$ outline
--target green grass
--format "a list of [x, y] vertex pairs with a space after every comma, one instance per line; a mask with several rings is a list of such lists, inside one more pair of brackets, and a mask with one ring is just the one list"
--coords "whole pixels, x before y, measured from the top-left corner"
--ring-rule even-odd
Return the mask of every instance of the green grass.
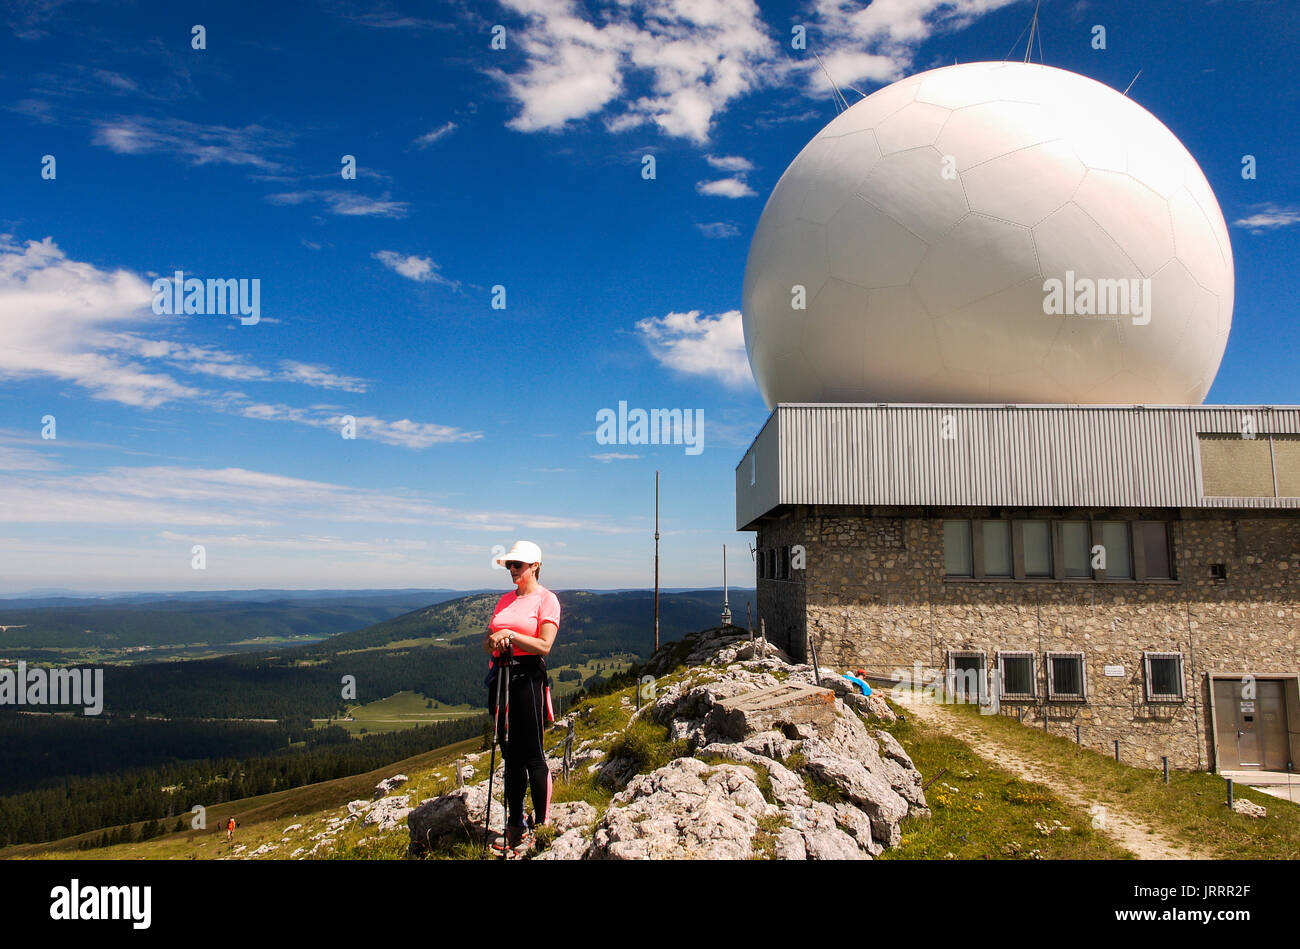
[[1125, 859], [1132, 856], [1091, 825], [1092, 820], [1088, 813], [1065, 803], [1043, 787], [1023, 781], [981, 759], [964, 744], [910, 717], [890, 725], [868, 720], [868, 727], [881, 727], [893, 734], [911, 757], [927, 783], [936, 778], [925, 793], [932, 817], [910, 817], [901, 822], [902, 843], [884, 852], [879, 859]]
[[354, 736], [360, 736], [363, 728], [369, 734], [395, 731], [464, 717], [483, 713], [481, 706], [465, 705], [452, 706], [438, 701], [438, 708], [426, 708], [429, 699], [419, 693], [404, 691], [373, 702], [351, 708], [352, 722], [335, 718], [332, 723], [325, 719], [315, 719], [314, 723], [319, 729], [332, 724], [341, 726]]
[[1216, 859], [1249, 859], [1294, 860], [1300, 857], [1300, 806], [1236, 785], [1234, 795], [1266, 807], [1269, 815], [1261, 820], [1232, 812], [1227, 809], [1225, 779], [1208, 772], [1171, 771], [1169, 786], [1164, 785], [1161, 770], [1134, 767], [1072, 742], [1069, 738], [1052, 735], [1020, 724], [1013, 716], [980, 716], [976, 707], [956, 705], [947, 707], [978, 722], [988, 734], [1011, 750], [1044, 763], [1070, 786], [1084, 790], [1101, 805], [1112, 803], [1137, 818], [1156, 827], [1169, 838]]

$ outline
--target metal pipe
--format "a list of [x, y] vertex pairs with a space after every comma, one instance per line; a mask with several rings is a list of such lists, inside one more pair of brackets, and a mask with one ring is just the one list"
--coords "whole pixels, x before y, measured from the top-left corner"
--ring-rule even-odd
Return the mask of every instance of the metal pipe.
[[1118, 762], [1120, 761], [1120, 743], [1118, 739], [1114, 739], [1114, 753], [1115, 761]]
[[1167, 786], [1169, 783], [1169, 760], [1168, 756], [1162, 756], [1163, 766], [1163, 770], [1164, 782]]

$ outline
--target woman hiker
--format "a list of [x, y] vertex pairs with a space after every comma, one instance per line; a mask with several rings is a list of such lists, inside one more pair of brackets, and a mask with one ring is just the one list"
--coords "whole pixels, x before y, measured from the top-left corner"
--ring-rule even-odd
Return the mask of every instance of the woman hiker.
[[[524, 816], [525, 785], [530, 787], [533, 806], [533, 826], [548, 824], [552, 784], [543, 749], [543, 735], [546, 724], [554, 718], [544, 657], [550, 652], [556, 636], [561, 612], [557, 596], [539, 583], [542, 554], [537, 544], [517, 540], [508, 553], [495, 559], [509, 570], [517, 589], [500, 597], [483, 642], [484, 651], [492, 654], [492, 672], [489, 678], [489, 711], [497, 724], [504, 762], [504, 787], [507, 815], [506, 833], [493, 841], [493, 848], [499, 854], [527, 852], [533, 842], [532, 830]], [[509, 669], [509, 693], [504, 714], [496, 716], [497, 676], [501, 674], [502, 652], [514, 656]]]

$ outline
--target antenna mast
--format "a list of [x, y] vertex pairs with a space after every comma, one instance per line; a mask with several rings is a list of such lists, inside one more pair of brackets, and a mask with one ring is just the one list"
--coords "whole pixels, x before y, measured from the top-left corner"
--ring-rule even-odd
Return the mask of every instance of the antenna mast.
[[[1038, 15], [1042, 0], [1038, 0], [1031, 23], [1030, 32], [1024, 63], [1030, 63], [1034, 42], [1035, 34], [1040, 32], [1038, 25]], [[1041, 36], [1039, 41], [1041, 45]]]
[[827, 79], [833, 92], [833, 100], [835, 104], [837, 114], [849, 108], [847, 101], [839, 89], [834, 82], [819, 55], [814, 51], [814, 56]]
[[726, 546], [724, 543], [723, 548], [724, 597], [724, 604], [721, 616], [721, 622], [723, 626], [728, 626], [732, 624], [732, 617], [729, 605], [727, 578]]
[[659, 603], [659, 473], [657, 469], [656, 474], [655, 514], [655, 588], [654, 607], [655, 611], [654, 618], [654, 650], [658, 650], [660, 643]]

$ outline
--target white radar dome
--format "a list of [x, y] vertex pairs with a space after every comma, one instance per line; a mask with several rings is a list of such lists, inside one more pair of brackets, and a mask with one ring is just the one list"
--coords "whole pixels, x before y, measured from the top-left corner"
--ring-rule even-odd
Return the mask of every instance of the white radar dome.
[[1078, 74], [1033, 63], [972, 63], [926, 71], [881, 89], [840, 114], [803, 149], [780, 178], [764, 209], [748, 252], [742, 299], [744, 336], [752, 371], [769, 409], [779, 402], [960, 402], [1201, 404], [1211, 385], [1226, 347], [1233, 305], [1234, 273], [1228, 231], [1213, 192], [1193, 157], [1158, 119], [1116, 90]]

